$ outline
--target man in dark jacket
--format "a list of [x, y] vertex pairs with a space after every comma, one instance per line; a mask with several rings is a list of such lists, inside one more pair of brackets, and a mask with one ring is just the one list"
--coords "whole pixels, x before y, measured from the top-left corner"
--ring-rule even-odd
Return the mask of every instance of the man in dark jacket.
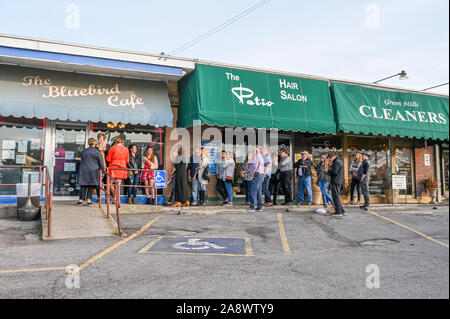
[[335, 211], [334, 216], [339, 217], [345, 215], [345, 211], [342, 204], [340, 197], [340, 192], [343, 181], [344, 176], [344, 172], [343, 163], [334, 153], [330, 153], [328, 156], [331, 162], [331, 166], [327, 173], [330, 175], [330, 187], [334, 203]]
[[361, 190], [363, 194], [364, 200], [364, 205], [359, 207], [362, 209], [367, 210], [370, 204], [369, 184], [370, 178], [370, 170], [369, 172], [370, 166], [369, 158], [370, 154], [368, 152], [364, 152], [362, 153], [363, 161], [361, 165], [358, 170], [357, 176], [357, 180], [358, 180], [361, 186]]
[[312, 205], [312, 189], [311, 178], [312, 162], [310, 158], [308, 158], [308, 152], [304, 150], [301, 154], [302, 158], [295, 162], [293, 166], [297, 170], [298, 182], [298, 201], [299, 199], [298, 205], [304, 205], [304, 190], [306, 187], [307, 193], [307, 197], [308, 205]]

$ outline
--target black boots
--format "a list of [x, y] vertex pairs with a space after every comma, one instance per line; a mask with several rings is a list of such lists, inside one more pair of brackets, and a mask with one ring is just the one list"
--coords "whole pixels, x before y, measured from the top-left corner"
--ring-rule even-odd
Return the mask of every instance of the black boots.
[[199, 190], [199, 195], [200, 199], [197, 205], [198, 206], [206, 206], [206, 191]]

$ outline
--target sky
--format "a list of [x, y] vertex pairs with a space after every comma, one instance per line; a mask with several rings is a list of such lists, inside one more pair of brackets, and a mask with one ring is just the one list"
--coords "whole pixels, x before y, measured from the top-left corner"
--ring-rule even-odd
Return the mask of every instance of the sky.
[[[419, 90], [449, 82], [449, 0], [318, 0], [314, 1], [294, 0], [272, 0], [263, 6], [204, 40], [181, 52], [177, 56], [290, 72], [367, 82], [373, 82], [404, 70], [408, 73], [409, 79], [401, 81], [396, 77], [380, 83]], [[125, 1], [85, 0], [39, 0], [0, 0], [0, 33], [152, 53], [168, 53], [203, 34], [254, 5], [261, 0], [230, 0], [148, 1], [134, 0]], [[428, 91], [449, 94], [449, 85]]]

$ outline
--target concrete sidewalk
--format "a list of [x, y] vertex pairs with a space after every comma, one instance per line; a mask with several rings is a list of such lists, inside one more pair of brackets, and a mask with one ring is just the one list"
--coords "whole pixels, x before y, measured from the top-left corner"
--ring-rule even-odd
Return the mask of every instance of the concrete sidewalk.
[[[202, 215], [225, 214], [247, 214], [247, 206], [238, 203], [231, 207], [226, 207], [218, 205], [197, 206], [183, 207], [172, 207], [160, 205], [156, 206], [146, 205], [121, 204], [120, 215], [137, 214], [160, 213], [186, 215]], [[433, 207], [440, 208], [448, 208], [448, 204], [442, 203], [437, 204], [398, 204], [394, 205], [388, 204], [377, 204], [371, 205], [371, 208], [380, 211], [388, 211], [392, 210], [410, 212], [420, 212], [420, 211], [433, 209]], [[303, 205], [299, 206], [295, 205], [286, 206], [282, 205], [274, 205], [276, 206], [265, 207], [262, 209], [267, 210], [283, 212], [310, 212], [323, 207], [322, 205]], [[345, 208], [354, 208], [359, 206], [344, 205]]]
[[91, 207], [83, 206], [78, 206], [74, 201], [66, 202], [53, 202], [52, 219], [52, 224], [51, 237], [47, 237], [48, 231], [48, 225], [45, 216], [45, 209], [42, 215], [43, 240], [47, 240], [76, 238], [102, 237], [113, 236], [117, 228], [115, 221], [111, 218], [107, 219], [106, 217], [98, 207], [98, 204], [94, 203]]

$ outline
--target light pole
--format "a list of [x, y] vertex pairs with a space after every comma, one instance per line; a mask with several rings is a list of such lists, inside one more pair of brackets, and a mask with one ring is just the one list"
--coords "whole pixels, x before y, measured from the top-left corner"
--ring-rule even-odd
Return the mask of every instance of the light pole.
[[439, 87], [444, 86], [449, 84], [449, 82], [445, 83], [431, 87], [424, 89], [421, 91], [425, 91]]
[[378, 80], [372, 83], [374, 83], [375, 84], [380, 82], [394, 77], [399, 76], [399, 80], [405, 80], [409, 78], [407, 75], [406, 71], [404, 70], [401, 71], [401, 72], [385, 78]]

